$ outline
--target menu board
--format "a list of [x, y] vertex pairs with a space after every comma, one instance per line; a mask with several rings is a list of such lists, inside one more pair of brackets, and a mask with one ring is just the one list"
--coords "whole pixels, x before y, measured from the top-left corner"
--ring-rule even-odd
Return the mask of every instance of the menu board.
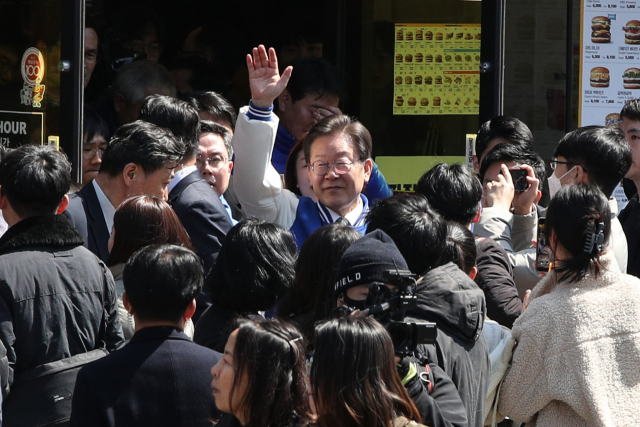
[[602, 125], [615, 126], [619, 121], [619, 113], [627, 100], [640, 97], [640, 0], [582, 0], [581, 41], [580, 94], [580, 113], [579, 122], [580, 126], [591, 125]]
[[480, 24], [396, 24], [395, 41], [394, 92], [393, 114], [398, 115], [479, 114], [479, 91], [480, 77], [479, 73], [481, 32]]

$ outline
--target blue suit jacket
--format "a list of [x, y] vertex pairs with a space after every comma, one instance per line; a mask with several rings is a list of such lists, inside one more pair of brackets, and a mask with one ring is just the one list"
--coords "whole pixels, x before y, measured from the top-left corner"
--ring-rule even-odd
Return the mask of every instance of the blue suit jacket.
[[219, 415], [210, 386], [212, 380], [210, 370], [221, 357], [219, 353], [195, 344], [180, 329], [169, 327], [149, 327], [136, 332], [128, 344], [116, 351], [83, 367], [78, 374], [73, 397], [70, 426], [123, 426], [184, 427], [211, 426], [211, 420]]
[[106, 263], [109, 257], [108, 244], [110, 235], [110, 231], [107, 227], [101, 207], [94, 187], [92, 181], [79, 191], [71, 195], [68, 207], [64, 213], [79, 233], [84, 241], [84, 245], [99, 258]]

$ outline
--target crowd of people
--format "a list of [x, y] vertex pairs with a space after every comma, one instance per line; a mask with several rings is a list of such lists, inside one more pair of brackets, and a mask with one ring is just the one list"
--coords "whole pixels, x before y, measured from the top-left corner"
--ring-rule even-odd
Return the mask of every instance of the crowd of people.
[[275, 51], [259, 45], [246, 58], [252, 100], [238, 112], [216, 91], [177, 95], [173, 76], [154, 60], [133, 60], [118, 71], [107, 103], [85, 109], [82, 182], [72, 191], [69, 162], [63, 154], [41, 146], [25, 146], [2, 154], [0, 165], [0, 208], [9, 229], [0, 238], [0, 370], [5, 425], [36, 426], [59, 421], [74, 426], [201, 426], [300, 427], [308, 425], [362, 427], [472, 426], [524, 422], [529, 426], [596, 426], [637, 425], [635, 407], [640, 398], [640, 213], [637, 193], [620, 214], [611, 193], [625, 179], [640, 187], [640, 100], [629, 101], [622, 110], [620, 128], [584, 127], [568, 133], [558, 144], [548, 172], [526, 124], [504, 115], [484, 123], [478, 131], [473, 166], [438, 164], [422, 175], [413, 194], [393, 194], [372, 158], [372, 138], [365, 125], [338, 109], [340, 90], [332, 69], [318, 58], [298, 60], [280, 70]]

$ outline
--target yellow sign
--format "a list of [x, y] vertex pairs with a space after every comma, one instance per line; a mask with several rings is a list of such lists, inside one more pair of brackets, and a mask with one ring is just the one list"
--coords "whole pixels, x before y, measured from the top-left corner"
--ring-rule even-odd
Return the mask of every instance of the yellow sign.
[[374, 160], [385, 177], [388, 183], [394, 192], [414, 192], [416, 184], [421, 176], [432, 167], [439, 163], [443, 162], [448, 164], [459, 163], [465, 164], [465, 156], [379, 156]]
[[393, 115], [479, 114], [479, 89], [480, 79], [479, 70], [481, 37], [480, 24], [396, 24], [395, 43], [394, 90]]

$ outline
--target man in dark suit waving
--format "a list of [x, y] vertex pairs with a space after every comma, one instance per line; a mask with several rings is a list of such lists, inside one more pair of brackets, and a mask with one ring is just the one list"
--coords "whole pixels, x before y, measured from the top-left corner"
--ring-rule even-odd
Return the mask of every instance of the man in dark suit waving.
[[[163, 128], [169, 129], [186, 147], [186, 153], [175, 171], [175, 176], [168, 185], [169, 195], [168, 202], [173, 208], [188, 233], [196, 252], [203, 262], [205, 276], [212, 268], [224, 238], [232, 226], [231, 220], [218, 196], [201, 174], [196, 164], [199, 144], [199, 117], [197, 111], [186, 102], [169, 96], [155, 95], [147, 98], [140, 109], [140, 118]], [[194, 317], [194, 323], [210, 304], [210, 297], [204, 293], [198, 297], [198, 308]]]
[[122, 201], [130, 197], [145, 194], [167, 199], [167, 186], [173, 177], [174, 171], [185, 150], [184, 145], [173, 136], [170, 132], [150, 123], [138, 121], [120, 127], [104, 151], [100, 172], [97, 177], [79, 191], [71, 196], [68, 208], [64, 212], [85, 241], [84, 245], [106, 263], [109, 255], [108, 244], [115, 211]]
[[135, 317], [136, 330], [130, 342], [119, 350], [82, 368], [78, 375], [74, 392], [70, 426], [211, 426], [211, 420], [219, 415], [210, 387], [211, 377], [209, 372], [221, 357], [219, 353], [193, 343], [183, 332], [184, 326], [196, 309], [195, 297], [200, 293], [203, 281], [202, 267], [197, 256], [188, 249], [173, 245], [152, 245], [141, 249], [132, 256], [124, 268], [123, 278], [125, 290], [123, 301], [126, 308]]

